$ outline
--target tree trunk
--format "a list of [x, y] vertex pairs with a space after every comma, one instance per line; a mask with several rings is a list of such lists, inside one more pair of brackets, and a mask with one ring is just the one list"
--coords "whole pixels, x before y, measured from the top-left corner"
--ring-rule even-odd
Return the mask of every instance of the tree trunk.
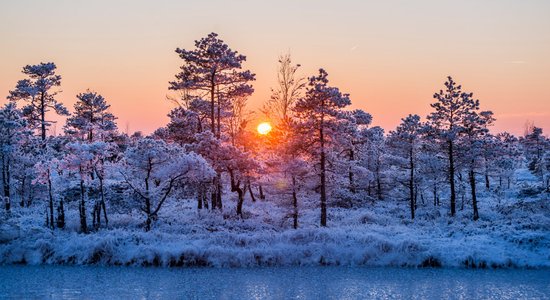
[[80, 181], [80, 192], [81, 196], [80, 209], [80, 222], [81, 232], [84, 233], [88, 233], [86, 215], [85, 196], [84, 181], [82, 178]]
[[409, 166], [410, 170], [409, 183], [409, 189], [410, 205], [411, 219], [414, 219], [415, 215], [415, 203], [414, 197], [415, 199], [414, 188], [414, 164], [412, 146], [409, 152]]
[[378, 160], [376, 168], [376, 182], [377, 198], [378, 200], [382, 200], [382, 191], [380, 173], [380, 163]]
[[5, 200], [5, 207], [6, 211], [8, 211], [9, 212], [11, 208], [11, 203], [8, 197], [6, 197]]
[[211, 130], [214, 136], [218, 136], [216, 135], [215, 120], [215, 71], [214, 71], [211, 76], [210, 88], [211, 112]]
[[216, 191], [218, 187], [216, 183], [217, 179], [217, 177], [213, 179], [212, 184], [212, 188], [213, 186], [211, 193], [211, 208], [212, 210], [216, 209], [217, 203], [217, 195]]
[[265, 198], [265, 194], [264, 194], [262, 185], [260, 183], [259, 188], [259, 197], [261, 200], [265, 200], [266, 196]]
[[202, 200], [203, 196], [203, 189], [202, 184], [203, 183], [199, 184], [197, 192], [197, 209], [200, 210], [203, 208], [203, 204]]
[[349, 188], [350, 192], [355, 193], [356, 193], [356, 189], [354, 183], [354, 173], [353, 173], [351, 164], [354, 160], [354, 156], [353, 145], [349, 152], [349, 160], [350, 164], [348, 177], [349, 183]]
[[455, 180], [455, 176], [454, 155], [453, 142], [449, 140], [448, 144], [449, 166], [449, 178], [451, 198], [450, 201], [451, 216], [455, 216], [456, 210], [456, 201]]
[[58, 228], [63, 229], [65, 228], [65, 217], [64, 206], [64, 202], [62, 198], [61, 199], [59, 203], [58, 209], [57, 226]]
[[50, 227], [50, 223], [48, 209], [49, 208], [45, 207], [45, 212], [46, 220], [45, 225], [46, 223], [46, 227]]
[[248, 185], [248, 190], [250, 194], [251, 198], [252, 201], [255, 202], [256, 202], [256, 200], [252, 190], [250, 181], [249, 180], [247, 187]]
[[323, 124], [321, 121], [320, 134], [320, 142], [321, 146], [320, 161], [320, 177], [321, 183], [320, 190], [321, 196], [320, 194], [321, 210], [320, 224], [323, 228], [327, 226], [327, 209], [326, 204], [327, 200], [326, 193], [326, 165], [325, 167], [326, 162], [324, 146], [324, 137]]
[[231, 191], [233, 192], [237, 192], [238, 196], [238, 201], [236, 209], [237, 216], [238, 215], [242, 217], [242, 208], [244, 200], [244, 192], [242, 188], [240, 186], [240, 179], [239, 181], [235, 181], [234, 173], [233, 170], [229, 170], [231, 185]]
[[207, 187], [205, 183], [204, 182], [201, 186], [201, 201], [204, 208], [208, 210], [209, 209], [209, 205], [207, 191]]
[[30, 207], [34, 199], [34, 192], [33, 194], [34, 190], [33, 186], [29, 181], [29, 192], [27, 202], [27, 207]]
[[151, 204], [148, 191], [147, 189], [147, 196], [145, 199], [145, 209], [146, 217], [145, 230], [146, 232], [150, 231], [152, 222]]
[[21, 179], [21, 184], [20, 201], [20, 207], [24, 207], [25, 205], [24, 197], [25, 195], [25, 185], [26, 177], [24, 174], [23, 177]]
[[217, 192], [216, 196], [217, 206], [220, 211], [223, 209], [222, 200], [222, 188], [223, 190], [221, 179], [221, 173], [218, 173], [217, 176]]
[[437, 186], [434, 182], [433, 189], [433, 201], [434, 207], [437, 206]]
[[105, 225], [107, 228], [108, 224], [108, 219], [106, 209], [105, 197], [103, 180], [103, 176], [99, 176], [98, 174], [98, 177], [100, 185], [100, 190], [101, 198], [99, 212], [103, 211], [105, 221]]
[[[41, 94], [40, 102], [40, 106], [41, 124], [41, 140], [44, 142], [46, 138], [46, 131], [45, 112], [45, 95], [43, 91]], [[43, 143], [43, 147], [45, 147], [45, 143]]]
[[53, 202], [53, 199], [52, 188], [50, 171], [49, 168], [47, 172], [48, 184], [49, 203], [50, 217], [49, 215], [50, 222], [50, 226], [52, 230], [55, 228], [54, 221]]
[[152, 164], [151, 159], [149, 159], [148, 164], [147, 174], [144, 180], [145, 184], [146, 191], [145, 192], [145, 209], [144, 209], [146, 216], [145, 230], [146, 232], [150, 231], [152, 222], [152, 213], [150, 196], [149, 185], [149, 179], [151, 172], [152, 168]]
[[475, 174], [473, 169], [472, 168], [469, 172], [469, 179], [470, 183], [472, 200], [473, 212], [473, 220], [475, 221], [479, 219], [479, 218], [476, 193], [476, 185]]
[[485, 176], [485, 186], [488, 191], [490, 188], [490, 181], [488, 171], [486, 171]]
[[11, 182], [10, 167], [10, 161], [8, 157], [7, 161], [6, 163], [5, 155], [2, 155], [3, 174], [3, 187], [5, 202], [5, 207], [6, 211], [9, 211], [11, 207], [11, 195], [10, 190]]
[[221, 98], [219, 92], [219, 88], [218, 86], [217, 101], [217, 138], [220, 139], [221, 137]]
[[236, 210], [237, 214], [238, 215], [242, 217], [242, 208], [244, 200], [244, 194], [243, 190], [239, 187], [238, 186], [235, 190], [238, 194], [238, 201]]
[[98, 230], [100, 228], [101, 222], [101, 214], [102, 208], [101, 203], [97, 203], [96, 205], [97, 207], [96, 211], [97, 217], [96, 216], [97, 222], [95, 230]]
[[97, 213], [98, 207], [97, 203], [95, 203], [93, 207], [92, 214], [91, 212], [92, 218], [92, 228], [95, 230], [97, 230], [99, 226], [98, 225], [99, 220], [97, 219], [98, 215]]
[[292, 187], [293, 207], [293, 228], [296, 229], [298, 228], [298, 207], [297, 202], [298, 202], [297, 198], [296, 185], [296, 179], [293, 175], [292, 177], [292, 181], [293, 187]]

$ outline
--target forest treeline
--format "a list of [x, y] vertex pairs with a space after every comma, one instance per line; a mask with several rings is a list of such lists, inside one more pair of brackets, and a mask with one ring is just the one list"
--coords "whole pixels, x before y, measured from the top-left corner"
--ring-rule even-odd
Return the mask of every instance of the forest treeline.
[[[251, 199], [249, 205], [275, 197], [283, 198], [294, 228], [298, 227], [304, 197], [318, 196], [319, 226], [327, 226], [329, 219], [327, 212], [333, 206], [352, 208], [376, 201], [406, 201], [413, 220], [420, 203], [448, 206], [450, 218], [456, 215], [457, 209], [471, 209], [472, 221], [480, 218], [477, 196], [481, 188], [497, 196], [514, 185], [516, 169], [526, 166], [541, 182], [530, 191], [534, 194], [550, 191], [550, 141], [537, 126], [528, 126], [521, 138], [508, 133], [494, 133], [489, 130], [495, 119], [493, 112], [480, 109], [480, 101], [449, 76], [440, 90], [434, 93], [430, 113], [425, 118], [412, 114], [404, 117], [398, 127], [388, 132], [377, 126], [371, 126], [372, 116], [366, 111], [349, 109], [351, 97], [330, 84], [328, 72], [322, 69], [306, 78], [301, 76], [299, 66], [287, 54], [278, 59], [277, 85], [272, 88], [272, 95], [258, 114], [273, 125], [272, 131], [262, 136], [250, 125], [256, 118], [246, 107], [247, 98], [253, 94], [254, 73], [244, 67], [246, 56], [234, 51], [215, 33], [196, 41], [193, 49], [175, 49], [182, 61], [181, 70], [167, 86], [176, 95], [169, 98], [176, 106], [169, 114], [170, 122], [147, 137], [138, 132], [130, 136], [119, 131], [108, 101], [96, 91], [88, 90], [76, 95], [77, 100], [71, 112], [57, 98], [62, 80], [53, 62], [23, 66], [24, 78], [18, 81], [7, 97], [9, 101], [0, 111], [0, 154], [3, 203], [6, 211], [43, 206], [45, 225], [53, 230], [66, 227], [65, 210], [78, 209], [81, 233], [108, 227], [110, 207], [120, 206], [141, 211], [145, 231], [153, 227], [165, 202], [191, 199], [199, 210], [222, 211], [231, 194], [237, 199], [235, 215], [243, 218], [245, 197]], [[47, 135], [52, 122], [47, 117], [53, 113], [67, 117], [61, 135]]]

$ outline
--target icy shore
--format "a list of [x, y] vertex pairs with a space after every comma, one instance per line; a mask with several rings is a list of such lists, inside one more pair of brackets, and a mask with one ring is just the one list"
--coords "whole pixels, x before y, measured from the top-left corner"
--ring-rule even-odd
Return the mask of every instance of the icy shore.
[[[237, 218], [232, 212], [232, 201], [227, 204], [224, 213], [204, 211], [197, 212], [192, 201], [172, 201], [160, 216], [152, 231], [144, 232], [139, 224], [140, 215], [112, 214], [109, 228], [88, 234], [77, 233], [78, 224], [69, 222], [67, 229], [51, 231], [43, 226], [42, 215], [37, 210], [34, 214], [14, 212], [9, 218], [3, 215], [0, 227], [0, 264], [83, 264], [155, 266], [201, 266], [226, 267], [339, 265], [354, 266], [404, 266], [409, 267], [426, 266], [499, 268], [504, 267], [550, 267], [550, 205], [547, 199], [540, 198], [523, 201], [510, 201], [495, 205], [482, 201], [481, 219], [475, 222], [470, 219], [470, 211], [466, 208], [453, 218], [447, 215], [444, 207], [434, 207], [427, 204], [419, 209], [417, 218], [413, 221], [407, 218], [406, 202], [394, 204], [382, 202], [353, 209], [331, 208], [329, 228], [317, 228], [317, 209], [304, 210], [300, 216], [301, 228], [294, 230], [284, 220], [285, 209], [268, 202], [249, 203], [244, 219]], [[74, 222], [79, 218], [74, 211], [68, 211], [68, 218]]]

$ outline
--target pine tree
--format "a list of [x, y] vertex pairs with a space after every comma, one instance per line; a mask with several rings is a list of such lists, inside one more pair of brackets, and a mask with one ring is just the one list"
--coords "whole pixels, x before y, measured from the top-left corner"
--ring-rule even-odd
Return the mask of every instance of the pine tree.
[[351, 104], [348, 94], [342, 94], [339, 89], [328, 85], [328, 73], [323, 69], [319, 69], [319, 76], [310, 76], [305, 96], [298, 100], [295, 106], [295, 112], [300, 123], [300, 129], [303, 138], [309, 140], [311, 146], [309, 151], [312, 158], [319, 163], [320, 191], [320, 203], [321, 209], [320, 226], [327, 226], [327, 152], [331, 142], [337, 133], [334, 131], [337, 127], [337, 123], [342, 121], [345, 115], [342, 109]]
[[[177, 48], [176, 52], [184, 61], [180, 73], [176, 74], [176, 81], [169, 82], [169, 89], [189, 93], [194, 93], [195, 98], [210, 98], [210, 130], [219, 140], [222, 136], [222, 127], [221, 120], [233, 100], [239, 97], [245, 97], [252, 94], [254, 90], [249, 83], [255, 79], [255, 75], [248, 70], [242, 70], [242, 65], [246, 60], [246, 56], [234, 51], [218, 37], [217, 33], [211, 33], [206, 37], [195, 41], [195, 49], [189, 50]], [[218, 174], [213, 183], [216, 191], [212, 194], [214, 207], [222, 208], [221, 191], [221, 174]]]
[[185, 63], [181, 66], [181, 72], [176, 75], [176, 81], [170, 82], [170, 90], [185, 90], [197, 93], [197, 96], [207, 95], [210, 100], [210, 117], [211, 121], [210, 128], [214, 135], [219, 138], [221, 133], [221, 126], [220, 122], [221, 114], [221, 102], [228, 99], [239, 96], [244, 96], [252, 94], [253, 89], [249, 82], [255, 80], [255, 75], [247, 70], [242, 71], [242, 63], [246, 61], [246, 56], [230, 49], [228, 45], [221, 40], [216, 33], [211, 33], [206, 37], [195, 41], [195, 50], [188, 50], [177, 48], [176, 52]]
[[348, 165], [347, 167], [348, 171], [348, 188], [351, 193], [356, 193], [357, 189], [356, 174], [361, 168], [359, 165], [360, 159], [360, 151], [367, 142], [367, 135], [368, 127], [372, 121], [372, 116], [367, 112], [358, 109], [351, 112], [348, 116], [349, 122], [344, 123], [344, 127], [342, 130], [346, 134], [340, 135], [341, 141], [339, 142], [344, 148], [342, 152], [346, 157]]
[[492, 124], [494, 120], [492, 112], [486, 111], [478, 113], [479, 106], [477, 105], [466, 115], [464, 117], [462, 125], [464, 130], [463, 138], [459, 142], [459, 149], [460, 157], [464, 162], [468, 169], [468, 178], [470, 187], [473, 211], [473, 220], [475, 221], [479, 219], [479, 215], [477, 202], [476, 185], [476, 170], [480, 167], [483, 156], [483, 142], [487, 137], [489, 132], [488, 127]]
[[23, 115], [27, 118], [29, 125], [39, 128], [40, 135], [43, 142], [46, 140], [46, 132], [47, 128], [52, 122], [46, 120], [46, 113], [52, 109], [59, 115], [70, 115], [62, 103], [58, 102], [55, 98], [58, 92], [52, 89], [61, 85], [61, 76], [55, 74], [56, 66], [53, 62], [41, 63], [37, 65], [28, 65], [23, 68], [23, 73], [30, 78], [18, 81], [15, 89], [9, 92], [8, 100], [16, 102], [21, 101], [27, 103], [23, 108]]
[[534, 125], [532, 129], [521, 141], [525, 150], [529, 170], [538, 177], [542, 179], [543, 177], [543, 172], [544, 168], [543, 157], [545, 153], [546, 148], [550, 145], [549, 141], [544, 137], [543, 133], [543, 129], [535, 126]]
[[115, 122], [116, 118], [113, 114], [109, 112], [110, 105], [106, 101], [100, 94], [88, 90], [87, 92], [78, 94], [77, 97], [77, 101], [74, 106], [75, 111], [72, 116], [67, 119], [65, 127], [65, 134], [75, 136], [81, 140], [90, 142], [97, 141], [104, 141], [117, 130], [117, 126]]
[[499, 181], [499, 188], [503, 188], [503, 180], [505, 180], [506, 188], [510, 188], [511, 182], [513, 178], [515, 170], [517, 169], [520, 164], [522, 153], [520, 147], [518, 138], [507, 132], [496, 134], [495, 140], [492, 146], [494, 154], [493, 157], [493, 162]]
[[367, 192], [370, 197], [375, 191], [377, 200], [383, 199], [383, 193], [384, 195], [383, 186], [384, 174], [387, 166], [386, 157], [386, 139], [384, 129], [379, 126], [375, 126], [367, 129], [364, 133], [366, 137], [365, 150], [365, 164], [371, 175], [368, 181], [367, 188]]
[[406, 185], [409, 191], [409, 196], [411, 219], [414, 219], [416, 206], [416, 196], [415, 189], [417, 178], [416, 178], [418, 166], [417, 165], [419, 148], [421, 144], [421, 132], [424, 126], [420, 121], [420, 117], [417, 115], [408, 115], [407, 117], [403, 118], [401, 123], [395, 130], [390, 132], [389, 142], [394, 153], [397, 157], [401, 158], [397, 165], [401, 170], [405, 170], [408, 174], [408, 179]]
[[448, 166], [447, 175], [450, 188], [450, 211], [452, 217], [456, 212], [456, 189], [455, 185], [456, 165], [456, 145], [458, 140], [464, 131], [463, 122], [473, 111], [479, 109], [479, 100], [473, 100], [471, 93], [462, 92], [462, 88], [449, 76], [445, 84], [445, 90], [441, 90], [433, 96], [437, 101], [430, 106], [435, 110], [428, 116], [429, 133], [432, 137], [437, 139], [447, 156]]
[[[38, 160], [34, 167], [37, 176], [33, 180], [33, 184], [39, 183], [46, 186], [48, 197], [48, 203], [46, 213], [47, 226], [53, 230], [56, 227], [54, 215], [54, 198], [56, 194], [54, 180], [56, 173], [59, 174], [61, 169], [66, 167], [62, 166], [59, 157], [66, 154], [56, 150], [58, 150], [56, 146], [57, 140], [51, 140], [39, 153], [37, 156]], [[61, 198], [60, 203], [58, 207], [63, 206]], [[64, 212], [63, 210], [62, 218], [64, 219]], [[61, 213], [61, 212], [58, 208], [58, 212]], [[62, 217], [59, 214], [58, 217]]]
[[63, 158], [62, 167], [68, 172], [67, 175], [76, 177], [79, 183], [80, 200], [79, 207], [80, 229], [82, 233], [88, 233], [89, 231], [87, 220], [87, 194], [87, 188], [92, 179], [93, 169], [92, 167], [93, 155], [89, 150], [89, 144], [81, 141], [73, 142], [66, 145], [66, 152]]
[[21, 111], [16, 108], [15, 104], [11, 103], [7, 103], [0, 111], [0, 152], [1, 174], [3, 190], [3, 195], [6, 211], [10, 210], [12, 198], [12, 186], [13, 172], [18, 160], [19, 150], [22, 141], [29, 132], [26, 129], [26, 123], [22, 116]]

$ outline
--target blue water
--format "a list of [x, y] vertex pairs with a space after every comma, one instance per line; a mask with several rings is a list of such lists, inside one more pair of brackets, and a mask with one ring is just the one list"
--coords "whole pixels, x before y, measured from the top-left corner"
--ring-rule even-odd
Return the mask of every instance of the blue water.
[[190, 269], [172, 268], [92, 267], [87, 266], [0, 266], [0, 299], [42, 298], [91, 299], [550, 299], [550, 270], [476, 270], [454, 269], [412, 269], [341, 267], [267, 268], [237, 269], [194, 268]]

